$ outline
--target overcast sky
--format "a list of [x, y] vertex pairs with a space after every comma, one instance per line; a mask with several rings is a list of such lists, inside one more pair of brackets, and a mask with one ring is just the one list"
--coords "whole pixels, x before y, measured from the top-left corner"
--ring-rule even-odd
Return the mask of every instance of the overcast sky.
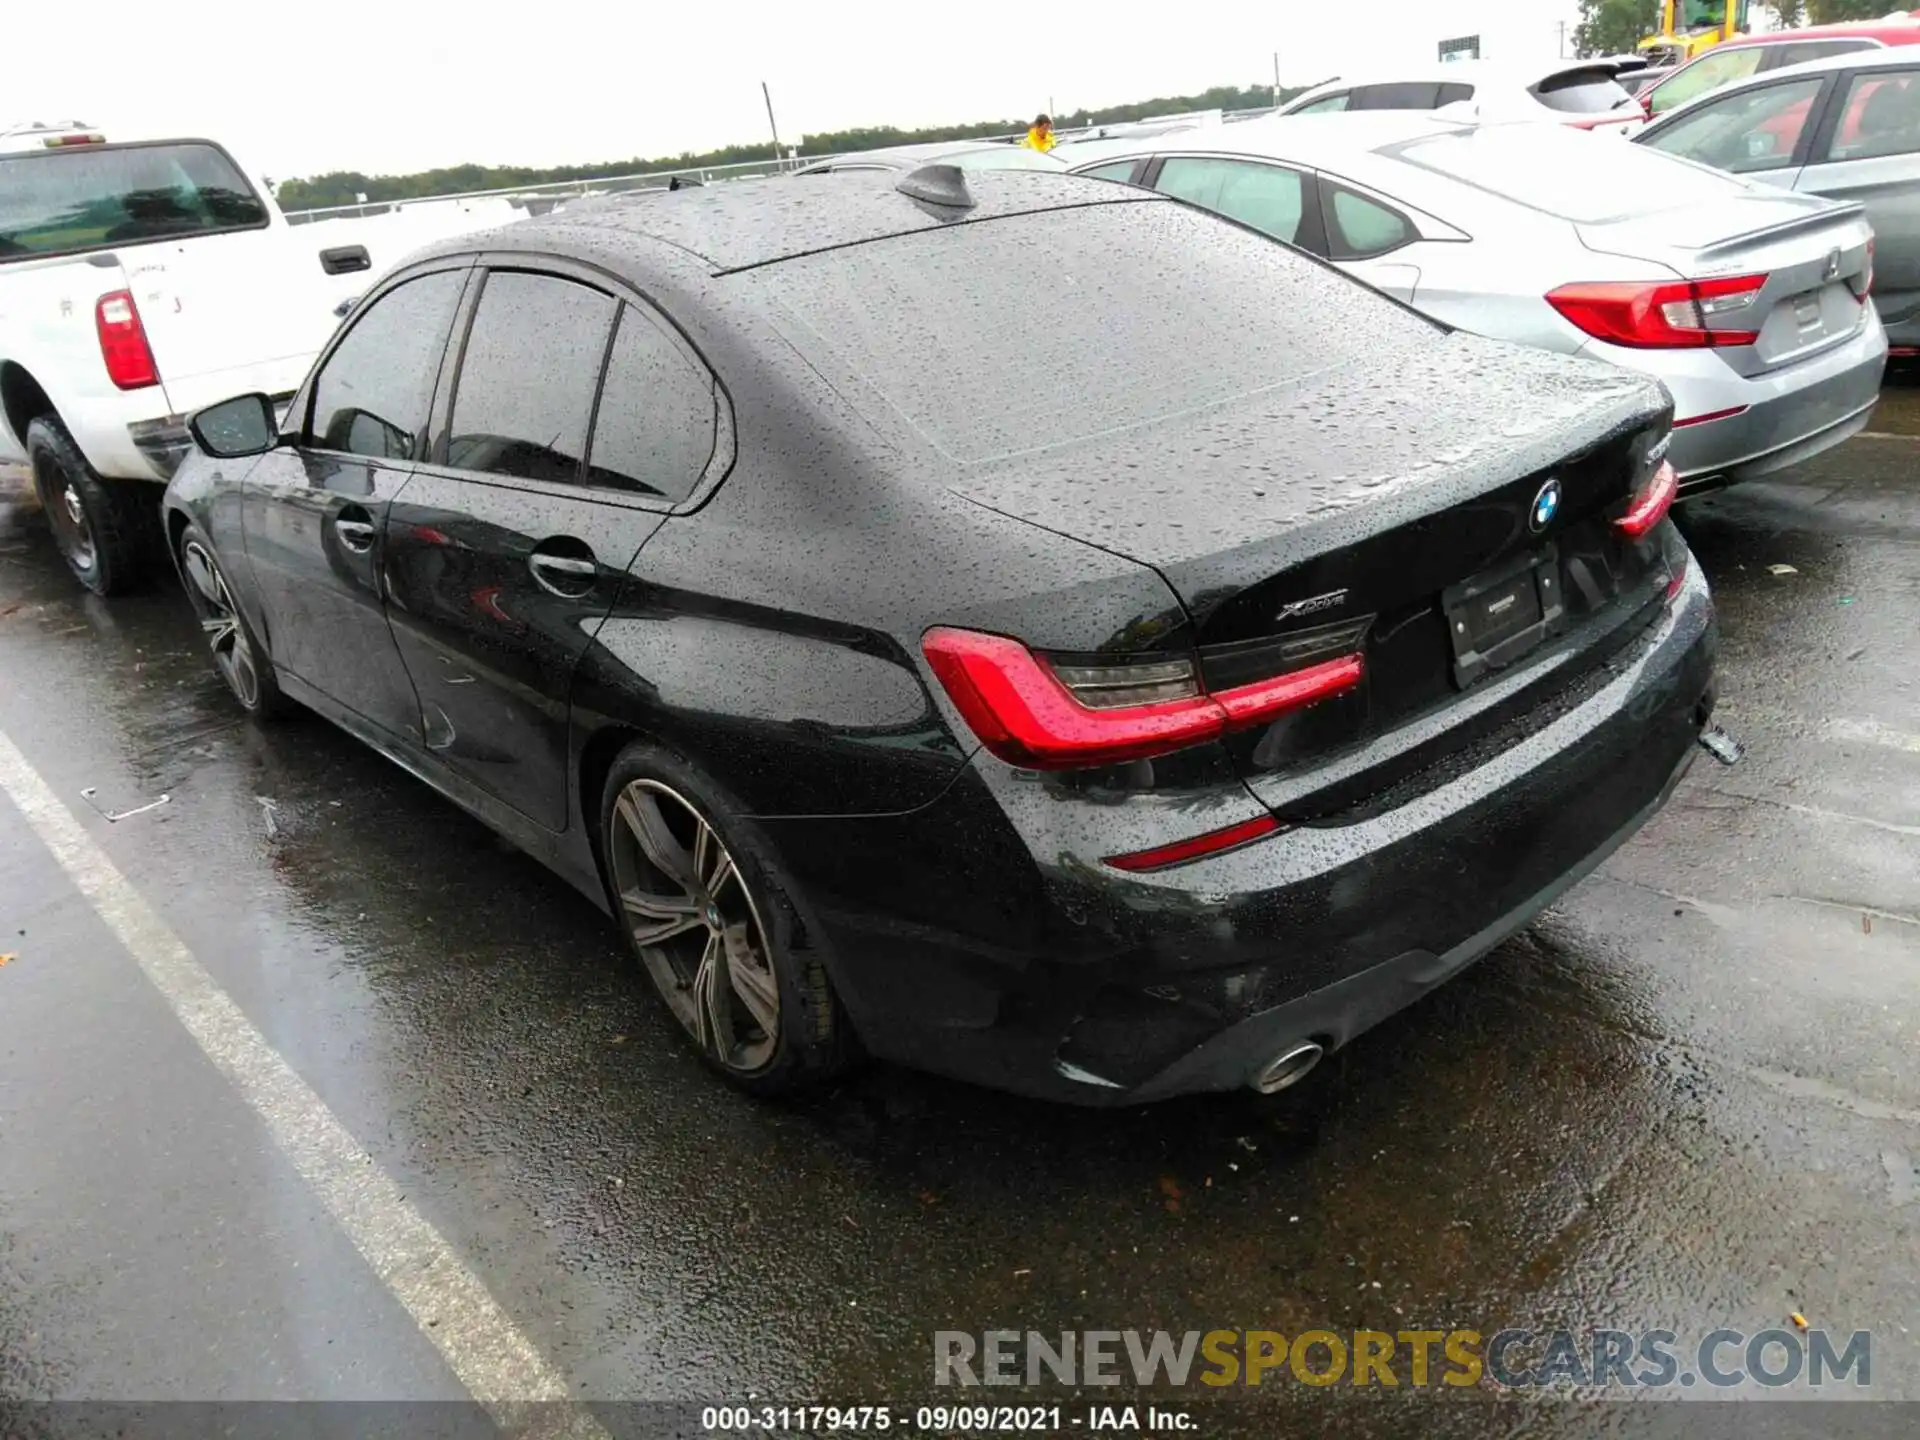
[[1169, 5], [975, 3], [942, 7], [862, 0], [721, 0], [710, 3], [425, 5], [416, 0], [169, 0], [100, 0], [65, 8], [22, 1], [8, 17], [0, 121], [84, 119], [118, 139], [199, 133], [225, 141], [248, 167], [279, 179], [337, 169], [390, 174], [465, 161], [540, 165], [666, 155], [768, 138], [759, 82], [771, 85], [782, 138], [867, 124], [927, 125], [1090, 106], [1271, 79], [1276, 49], [1283, 83], [1304, 85], [1368, 62], [1434, 58], [1437, 39], [1480, 32], [1488, 59], [1534, 60], [1556, 56], [1561, 21], [1570, 36], [1576, 0], [1211, 0]]

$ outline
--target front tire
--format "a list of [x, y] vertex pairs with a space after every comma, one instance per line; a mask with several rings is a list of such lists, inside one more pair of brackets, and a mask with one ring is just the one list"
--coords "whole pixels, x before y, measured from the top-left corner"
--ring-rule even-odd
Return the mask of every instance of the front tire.
[[214, 667], [232, 695], [249, 717], [262, 722], [280, 717], [292, 707], [280, 688], [272, 661], [253, 636], [243, 613], [238, 608], [210, 540], [191, 522], [180, 531], [178, 557], [188, 596], [209, 648]]
[[602, 797], [601, 833], [610, 902], [629, 944], [664, 1003], [708, 1065], [742, 1090], [765, 1096], [789, 1093], [843, 1070], [853, 1052], [852, 1036], [819, 956], [808, 949], [796, 910], [779, 882], [766, 843], [715, 785], [673, 753], [638, 742], [621, 753], [610, 771]]
[[32, 420], [26, 433], [26, 447], [36, 492], [63, 559], [80, 584], [102, 597], [136, 590], [147, 578], [158, 524], [160, 487], [139, 482], [109, 480], [96, 473], [58, 417], [47, 415]]

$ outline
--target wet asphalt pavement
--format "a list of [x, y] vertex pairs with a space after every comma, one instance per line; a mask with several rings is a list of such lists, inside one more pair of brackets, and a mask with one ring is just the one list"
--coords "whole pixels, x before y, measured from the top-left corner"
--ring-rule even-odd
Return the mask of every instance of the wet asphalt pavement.
[[[0, 727], [87, 835], [583, 1399], [927, 1400], [935, 1329], [1582, 1328], [1762, 1331], [1800, 1311], [1819, 1327], [1872, 1330], [1874, 1395], [1920, 1401], [1920, 582], [1920, 438], [1862, 438], [1789, 475], [1694, 506], [1684, 524], [1722, 607], [1721, 720], [1750, 747], [1737, 769], [1698, 763], [1664, 814], [1528, 932], [1332, 1060], [1297, 1091], [1084, 1114], [876, 1068], [797, 1108], [738, 1099], [703, 1072], [600, 917], [557, 880], [373, 753], [316, 719], [261, 731], [239, 720], [206, 662], [177, 588], [105, 605], [70, 584], [36, 518], [0, 487]], [[0, 1033], [0, 1397], [117, 1399], [462, 1398], [432, 1298], [404, 1305], [19, 809], [0, 792]], [[1402, 1433], [1415, 1418], [1371, 1392], [1286, 1384], [1198, 1408], [1207, 1434]], [[1414, 1400], [1422, 1433], [1621, 1433], [1620, 1408], [1479, 1403], [1450, 1394]], [[1920, 389], [1890, 390], [1873, 430], [1920, 431]]]

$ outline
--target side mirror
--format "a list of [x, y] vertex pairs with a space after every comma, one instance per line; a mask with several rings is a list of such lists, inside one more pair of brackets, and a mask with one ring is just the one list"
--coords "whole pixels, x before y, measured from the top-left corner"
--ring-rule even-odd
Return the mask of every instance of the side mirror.
[[274, 407], [268, 396], [256, 392], [223, 401], [199, 411], [189, 420], [189, 430], [200, 449], [213, 458], [231, 459], [264, 453], [277, 447], [280, 437]]

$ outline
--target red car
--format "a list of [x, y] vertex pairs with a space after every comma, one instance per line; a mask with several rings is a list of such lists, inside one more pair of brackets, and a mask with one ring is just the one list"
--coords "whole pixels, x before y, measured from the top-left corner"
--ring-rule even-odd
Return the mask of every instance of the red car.
[[1920, 9], [1905, 16], [1739, 36], [1715, 46], [1639, 94], [1649, 119], [1660, 115], [1732, 81], [1826, 56], [1851, 51], [1920, 43]]

